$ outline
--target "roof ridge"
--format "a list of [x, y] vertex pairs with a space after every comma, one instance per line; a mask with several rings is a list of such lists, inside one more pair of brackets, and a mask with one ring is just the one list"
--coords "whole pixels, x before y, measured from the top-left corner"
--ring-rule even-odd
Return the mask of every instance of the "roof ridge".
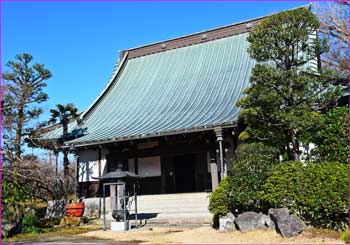
[[154, 45], [160, 44], [171, 41], [187, 38], [189, 37], [207, 33], [208, 32], [216, 31], [218, 30], [236, 26], [248, 23], [254, 21], [260, 20], [267, 17], [271, 16], [284, 11], [289, 11], [302, 8], [308, 8], [313, 4], [311, 3], [303, 5], [297, 7], [284, 10], [275, 12], [265, 15], [241, 21], [230, 24], [208, 29], [201, 31], [175, 37], [163, 40], [150, 43], [147, 44], [134, 47], [119, 51], [122, 53], [128, 51], [129, 53], [134, 50], [148, 47]]

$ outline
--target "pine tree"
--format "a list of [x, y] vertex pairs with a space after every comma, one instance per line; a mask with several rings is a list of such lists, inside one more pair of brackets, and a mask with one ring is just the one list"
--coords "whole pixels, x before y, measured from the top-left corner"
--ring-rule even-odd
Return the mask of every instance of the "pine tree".
[[311, 62], [317, 62], [321, 54], [327, 50], [327, 43], [317, 37], [317, 31], [319, 24], [317, 17], [306, 8], [301, 8], [294, 10], [282, 12], [271, 16], [263, 20], [249, 35], [247, 39], [250, 43], [248, 51], [251, 57], [257, 61], [257, 65], [253, 69], [250, 81], [251, 85], [245, 92], [245, 96], [239, 100], [238, 105], [243, 108], [240, 115], [247, 127], [240, 135], [241, 139], [263, 142], [268, 145], [275, 145], [291, 159], [300, 160], [300, 149], [302, 140], [311, 134], [320, 117], [320, 112], [324, 111], [335, 104], [337, 100], [343, 93], [342, 87], [336, 85], [337, 75], [333, 72], [321, 69], [320, 65], [310, 68]]

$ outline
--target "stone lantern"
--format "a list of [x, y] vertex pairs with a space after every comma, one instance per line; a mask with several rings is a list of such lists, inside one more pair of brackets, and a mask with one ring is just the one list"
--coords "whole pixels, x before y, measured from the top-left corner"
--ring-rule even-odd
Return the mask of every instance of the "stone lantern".
[[[118, 164], [117, 168], [115, 171], [105, 174], [100, 177], [94, 177], [95, 179], [99, 179], [103, 184], [103, 229], [106, 230], [106, 187], [109, 186], [110, 188], [110, 198], [112, 213], [112, 217], [116, 220], [111, 222], [111, 230], [116, 231], [126, 231], [130, 229], [129, 216], [129, 211], [134, 211], [135, 215], [135, 220], [136, 228], [138, 223], [137, 212], [137, 202], [136, 181], [141, 178], [134, 173], [122, 170], [122, 164]], [[134, 198], [134, 210], [128, 210], [129, 198]]]

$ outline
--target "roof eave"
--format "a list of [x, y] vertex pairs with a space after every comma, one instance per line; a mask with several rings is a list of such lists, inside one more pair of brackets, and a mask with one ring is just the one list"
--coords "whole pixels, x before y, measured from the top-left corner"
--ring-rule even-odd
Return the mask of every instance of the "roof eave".
[[65, 146], [61, 147], [64, 148], [75, 148], [84, 147], [95, 146], [103, 144], [107, 144], [125, 141], [134, 140], [138, 140], [142, 139], [169, 136], [183, 134], [201, 132], [215, 130], [213, 129], [218, 127], [225, 128], [232, 128], [237, 126], [237, 122], [235, 121], [225, 123], [209, 125], [207, 126], [196, 127], [192, 128], [175, 130], [155, 133], [152, 133], [144, 135], [139, 135], [123, 137], [108, 139], [98, 140], [88, 141], [84, 141], [76, 143], [71, 143], [67, 142]]

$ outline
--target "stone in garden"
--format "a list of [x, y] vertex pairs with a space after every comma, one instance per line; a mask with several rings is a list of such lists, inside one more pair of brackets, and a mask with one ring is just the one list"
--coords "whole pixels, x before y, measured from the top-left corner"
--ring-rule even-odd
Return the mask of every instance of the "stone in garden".
[[269, 216], [264, 214], [260, 213], [261, 216], [258, 222], [258, 224], [260, 227], [261, 228], [268, 228], [274, 230], [275, 230], [275, 225], [273, 221], [271, 220]]
[[12, 229], [15, 228], [16, 224], [3, 224], [2, 227], [2, 237], [5, 238], [10, 237], [10, 234], [9, 234]]
[[12, 223], [10, 224], [3, 224], [2, 229], [2, 237], [7, 238], [12, 236], [16, 234], [18, 234], [22, 232], [22, 224], [20, 223]]
[[278, 217], [288, 216], [289, 215], [289, 211], [288, 208], [271, 208], [270, 210], [269, 208], [268, 214], [273, 221]]
[[265, 224], [265, 220], [263, 214], [254, 212], [246, 212], [241, 214], [235, 219], [235, 223], [240, 231], [249, 231], [257, 229], [263, 229], [268, 227]]
[[232, 213], [228, 213], [226, 216], [219, 218], [219, 229], [220, 231], [235, 230], [235, 222], [234, 224], [235, 217]]
[[306, 226], [303, 221], [300, 220], [297, 216], [293, 214], [289, 214], [289, 210], [286, 208], [283, 208], [279, 209], [271, 209], [269, 210], [269, 214], [270, 218], [274, 221], [276, 227], [276, 231], [280, 233], [283, 237], [292, 237], [297, 235], [301, 233], [306, 227]]

